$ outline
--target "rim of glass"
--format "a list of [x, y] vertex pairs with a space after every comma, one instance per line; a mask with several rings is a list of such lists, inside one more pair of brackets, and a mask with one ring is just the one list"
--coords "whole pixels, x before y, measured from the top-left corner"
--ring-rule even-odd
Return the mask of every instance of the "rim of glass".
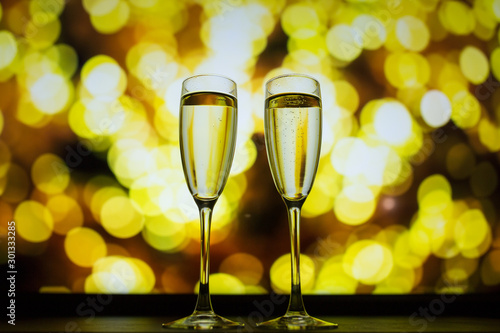
[[[220, 92], [231, 95], [231, 96], [236, 97], [237, 97], [237, 84], [235, 81], [228, 77], [223, 75], [217, 74], [208, 73], [204, 74], [198, 74], [188, 77], [182, 81], [182, 95], [185, 95], [187, 93], [192, 93], [200, 91], [216, 92]], [[227, 80], [228, 81], [233, 85], [233, 87], [230, 91], [226, 91], [221, 89], [216, 89], [209, 87], [207, 87], [203, 89], [196, 90], [184, 91], [185, 83], [190, 80], [198, 78], [202, 78], [203, 77], [213, 77]]]
[[[311, 75], [299, 73], [285, 73], [287, 74], [282, 74], [274, 77], [266, 81], [265, 86], [265, 94], [269, 96], [274, 95], [277, 93], [272, 93], [268, 88], [269, 84], [273, 81], [284, 78], [289, 77], [300, 77], [304, 78], [309, 79], [315, 82], [316, 86], [319, 87], [320, 85], [319, 81]], [[318, 97], [322, 98], [319, 96], [318, 96]]]

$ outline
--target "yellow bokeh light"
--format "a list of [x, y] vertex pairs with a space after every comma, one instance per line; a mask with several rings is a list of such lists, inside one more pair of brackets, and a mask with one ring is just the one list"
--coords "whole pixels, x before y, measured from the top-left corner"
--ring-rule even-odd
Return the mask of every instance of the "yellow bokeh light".
[[397, 239], [394, 245], [393, 257], [394, 263], [403, 268], [416, 268], [421, 266], [430, 253], [430, 240], [425, 232], [414, 227], [409, 231], [403, 232]]
[[155, 161], [156, 167], [159, 170], [165, 170], [169, 169], [178, 170], [182, 168], [182, 164], [179, 153], [177, 144], [163, 144], [153, 149], [151, 153]]
[[356, 40], [356, 32], [351, 26], [344, 24], [338, 24], [331, 27], [326, 36], [327, 48], [331, 55], [340, 61], [344, 61], [348, 62], [352, 61], [358, 57], [362, 53], [362, 48]]
[[465, 77], [473, 84], [479, 84], [485, 81], [489, 74], [489, 63], [487, 58], [481, 50], [473, 46], [467, 46], [461, 51], [459, 59], [460, 68]]
[[430, 87], [435, 88], [439, 86], [438, 81], [439, 83], [439, 78], [440, 74], [443, 69], [443, 67], [447, 65], [448, 63], [447, 59], [441, 54], [437, 53], [429, 53], [426, 57], [429, 64], [429, 67], [431, 71], [431, 75], [428, 82]]
[[474, 31], [474, 35], [479, 39], [484, 41], [488, 41], [492, 39], [494, 37], [495, 33], [495, 26], [492, 27], [487, 25], [491, 24], [489, 22], [485, 23], [488, 19], [486, 14], [485, 16], [481, 17], [482, 21], [477, 21]]
[[397, 146], [404, 144], [409, 138], [412, 132], [412, 119], [410, 114], [404, 104], [396, 101], [388, 101], [380, 106], [375, 112], [374, 119], [374, 127], [377, 135], [389, 144]]
[[38, 189], [48, 194], [54, 194], [61, 193], [68, 186], [70, 178], [69, 169], [61, 158], [53, 154], [44, 154], [38, 157], [32, 166], [31, 174], [33, 182]]
[[88, 60], [84, 65], [81, 71], [81, 79], [84, 86], [91, 95], [110, 101], [120, 96], [125, 90], [127, 83], [126, 74], [114, 59], [108, 56], [102, 55], [98, 55]]
[[478, 129], [479, 135], [479, 139], [483, 145], [493, 152], [500, 151], [500, 125], [494, 123], [487, 119], [483, 118], [479, 121]]
[[469, 258], [479, 258], [485, 254], [490, 248], [493, 240], [492, 237], [492, 232], [487, 232], [486, 236], [478, 246], [474, 248], [469, 249], [461, 250], [461, 253], [464, 257]]
[[35, 128], [40, 128], [47, 125], [50, 122], [51, 118], [50, 116], [42, 112], [37, 108], [32, 103], [27, 96], [24, 96], [20, 99], [16, 115], [17, 120], [18, 120], [22, 123]]
[[104, 257], [107, 252], [106, 245], [103, 239], [99, 233], [92, 229], [84, 227], [76, 227], [69, 231], [65, 237], [64, 246], [66, 254], [71, 261], [75, 264], [82, 267], [92, 267], [97, 260]]
[[[234, 294], [238, 295], [245, 294], [245, 285], [236, 277], [232, 275], [224, 273], [215, 273], [210, 275], [210, 293], [213, 294], [230, 294], [228, 295]], [[195, 292], [197, 293], [199, 289], [198, 284], [195, 288]]]
[[479, 0], [474, 2], [473, 9], [476, 17], [481, 19], [477, 23], [489, 28], [495, 28], [497, 23], [495, 15], [495, 11], [494, 4], [495, 0]]
[[169, 87], [178, 74], [179, 66], [174, 60], [175, 60], [172, 54], [175, 50], [171, 50], [164, 45], [153, 43], [142, 42], [135, 45], [131, 48], [127, 54], [126, 62], [129, 69], [142, 83], [145, 87], [159, 92], [166, 87]]
[[251, 139], [250, 139], [240, 146], [236, 148], [233, 162], [230, 175], [233, 176], [243, 173], [247, 170], [254, 164], [257, 157], [257, 150], [255, 145]]
[[424, 160], [430, 157], [429, 150], [432, 149], [435, 144], [434, 142], [428, 138], [424, 138], [424, 135], [422, 129], [415, 120], [414, 122], [412, 117], [412, 121], [411, 130], [408, 138], [402, 145], [391, 147], [402, 157], [411, 157], [411, 163], [420, 163]]
[[318, 216], [329, 212], [333, 209], [334, 199], [337, 196], [341, 189], [340, 178], [332, 167], [330, 163], [325, 163], [319, 169], [315, 179], [315, 184], [311, 190], [302, 208], [302, 215], [309, 218]]
[[363, 48], [370, 50], [375, 50], [381, 47], [384, 43], [386, 39], [387, 35], [386, 29], [383, 23], [377, 18], [369, 14], [362, 14], [356, 16], [352, 22], [352, 26], [355, 32], [356, 39], [357, 41], [361, 40]]
[[31, 200], [27, 200], [18, 205], [14, 213], [14, 219], [16, 223], [16, 230], [19, 235], [27, 241], [36, 243], [43, 242], [49, 239], [53, 231], [54, 222], [49, 210], [39, 202]]
[[[2, 141], [0, 141], [0, 178], [4, 177], [6, 174], [9, 168], [11, 162], [12, 154], [7, 144]], [[1, 189], [0, 192], [0, 196], [2, 192], [2, 190]], [[1, 111], [0, 113], [0, 120], [1, 118]]]
[[237, 203], [233, 201], [227, 199], [229, 193], [224, 193], [224, 191], [217, 202], [213, 215], [212, 224], [212, 229], [214, 232], [213, 243], [219, 242], [227, 237], [230, 225]]
[[416, 278], [415, 270], [413, 269], [394, 266], [390, 273], [382, 282], [377, 284], [373, 294], [407, 294], [411, 292], [414, 286]]
[[[283, 293], [290, 293], [291, 287], [291, 254], [285, 254], [278, 258], [271, 267], [270, 272], [270, 277], [273, 288], [275, 291]], [[315, 280], [315, 265], [313, 260], [308, 256], [304, 254], [300, 254], [300, 274], [302, 291], [306, 293], [312, 290]]]
[[61, 75], [53, 73], [49, 73], [42, 76], [29, 87], [30, 98], [34, 106], [42, 112], [46, 114], [55, 114], [60, 112], [67, 108], [73, 94], [73, 88], [70, 82]]
[[102, 206], [100, 214], [101, 218], [101, 222], [106, 231], [111, 235], [118, 238], [129, 238], [135, 236], [142, 230], [144, 223], [144, 217], [137, 209], [129, 198], [120, 196], [116, 196], [107, 200]]
[[165, 103], [157, 108], [155, 113], [153, 122], [157, 133], [162, 137], [171, 143], [176, 143], [179, 139], [179, 132], [178, 127], [179, 121], [178, 117], [174, 115], [167, 109]]
[[383, 146], [379, 146], [376, 150], [380, 155], [383, 160], [384, 166], [384, 170], [382, 176], [382, 182], [377, 185], [391, 186], [391, 187], [400, 185], [403, 182], [408, 178], [410, 173], [404, 168], [409, 168], [401, 157], [395, 151], [388, 147]]
[[346, 137], [338, 141], [334, 148], [330, 157], [330, 161], [336, 172], [345, 176], [355, 179], [361, 184], [379, 186], [393, 184], [397, 179], [401, 173], [402, 161], [393, 149], [385, 145], [370, 146], [361, 139], [350, 137]]
[[72, 77], [77, 70], [78, 62], [78, 56], [74, 48], [69, 45], [63, 44], [58, 44], [51, 47], [45, 51], [45, 55], [52, 63], [57, 64], [57, 66], [63, 76], [68, 79]]
[[104, 175], [96, 175], [89, 179], [85, 184], [83, 191], [83, 200], [85, 204], [89, 207], [91, 206], [91, 202], [94, 195], [98, 191], [103, 188], [107, 186], [117, 186], [118, 184], [116, 180], [111, 177]]
[[347, 249], [343, 259], [343, 267], [345, 272], [360, 282], [366, 284], [371, 285], [379, 283], [388, 277], [393, 267], [393, 259], [391, 251], [384, 245], [372, 240], [362, 240], [354, 243]]
[[350, 225], [359, 225], [368, 221], [374, 213], [376, 206], [376, 199], [373, 193], [369, 188], [359, 184], [357, 184], [344, 187], [335, 199], [333, 208], [336, 216], [343, 223]]
[[417, 194], [417, 198], [419, 205], [421, 211], [430, 214], [437, 214], [447, 208], [451, 202], [451, 186], [445, 177], [441, 175], [433, 175], [426, 178], [419, 186]]
[[[152, 128], [148, 121], [145, 107], [142, 102], [134, 98], [124, 95], [112, 103], [113, 111], [118, 118], [123, 118], [123, 122], [116, 133], [112, 135], [111, 139], [116, 142], [122, 139], [132, 139], [141, 142], [149, 147], [155, 147], [159, 144], [157, 135], [153, 133]], [[113, 123], [108, 120], [106, 125], [112, 128], [121, 123]]]
[[[459, 217], [456, 223], [454, 234], [456, 243], [462, 252], [463, 251], [477, 249], [490, 234], [491, 236], [491, 230], [482, 212], [476, 208], [471, 210], [468, 210]], [[482, 253], [477, 253], [476, 257]]]
[[154, 248], [160, 251], [167, 252], [177, 252], [186, 245], [188, 240], [185, 225], [183, 224], [173, 222], [163, 215], [157, 215], [159, 216], [147, 217], [145, 220], [145, 224], [142, 235], [147, 242]]
[[314, 8], [305, 3], [288, 6], [287, 7], [282, 14], [281, 19], [282, 28], [287, 35], [302, 39], [311, 37], [317, 34], [318, 30], [321, 28], [321, 23], [318, 14]]
[[144, 261], [136, 258], [129, 258], [118, 256], [109, 256], [97, 260], [93, 266], [92, 270], [92, 274], [87, 277], [85, 281], [85, 293], [148, 293], [152, 291], [156, 281], [153, 271]]
[[420, 112], [423, 119], [426, 123], [428, 125], [435, 128], [440, 127], [446, 124], [451, 118], [452, 108], [451, 103], [448, 97], [442, 92], [438, 90], [428, 90], [422, 98], [420, 104]]
[[250, 254], [246, 253], [236, 253], [229, 256], [220, 264], [219, 268], [219, 272], [228, 274], [234, 276], [246, 285], [257, 285], [262, 278], [264, 271], [263, 265], [260, 260], [256, 257]]
[[467, 279], [476, 271], [478, 266], [478, 262], [477, 258], [466, 258], [462, 256], [458, 255], [452, 258], [444, 260], [443, 268], [444, 272], [444, 276], [447, 280], [459, 282]]
[[[292, 63], [293, 62], [299, 63], [307, 65], [317, 65], [320, 61], [318, 57], [321, 57], [327, 54], [326, 43], [325, 37], [321, 35], [315, 35], [311, 37], [303, 39], [295, 38], [290, 38], [288, 41], [288, 47], [289, 52], [287, 58], [288, 60], [292, 59]], [[283, 62], [287, 64], [286, 60]]]
[[447, 220], [445, 216], [437, 214], [435, 215], [429, 215], [422, 217], [422, 219], [425, 231], [429, 236], [431, 245], [431, 251], [436, 257], [444, 259], [452, 258], [459, 254], [460, 250], [456, 243], [453, 232], [456, 224], [454, 220]]
[[359, 95], [357, 91], [352, 84], [346, 81], [342, 80], [338, 80], [333, 82], [335, 90], [336, 103], [343, 108], [353, 113], [358, 109], [359, 103]]
[[109, 164], [119, 181], [125, 186], [130, 187], [133, 181], [155, 170], [155, 161], [149, 149], [143, 146], [141, 142], [131, 139], [123, 139], [114, 143], [110, 149], [108, 155]]
[[[18, 47], [16, 39], [12, 33], [8, 31], [2, 30], [4, 31], [0, 31], [0, 54], [2, 55], [0, 58], [0, 74], [7, 70], [11, 66], [17, 55], [18, 51]], [[3, 81], [9, 77], [3, 78], [3, 75], [0, 75], [0, 81]]]
[[467, 35], [471, 33], [474, 29], [476, 24], [476, 20], [474, 14], [468, 5], [462, 2], [458, 1], [446, 1], [441, 4], [438, 10], [439, 18], [443, 26], [450, 32], [456, 35]]
[[34, 84], [36, 80], [45, 75], [55, 73], [60, 74], [60, 70], [58, 67], [58, 63], [56, 59], [52, 59], [49, 55], [54, 46], [50, 46], [47, 50], [42, 51], [30, 49], [27, 53], [22, 59], [20, 63], [20, 68], [21, 72], [19, 74], [20, 82], [22, 82], [23, 86], [28, 87]]
[[137, 282], [134, 288], [133, 292], [138, 293], [148, 293], [152, 291], [154, 287], [156, 282], [156, 278], [154, 273], [150, 266], [144, 261], [140, 259], [136, 258], [129, 258], [128, 260], [130, 264], [134, 269], [136, 276], [138, 276]]
[[373, 124], [374, 116], [377, 109], [387, 101], [389, 100], [385, 99], [375, 99], [370, 101], [364, 105], [361, 111], [360, 118], [360, 125], [361, 127], [365, 127]]
[[[405, 104], [412, 114], [417, 117], [421, 114], [418, 112], [420, 108], [420, 103], [423, 97], [428, 91], [427, 87], [421, 86], [414, 87], [410, 87], [406, 88], [398, 89], [395, 98], [404, 104]], [[431, 85], [430, 81], [428, 84]]]
[[427, 195], [435, 191], [442, 191], [451, 198], [451, 186], [447, 179], [442, 175], [438, 174], [434, 174], [429, 176], [422, 181], [419, 186], [417, 194], [417, 198], [419, 203], [423, 201]]
[[384, 72], [386, 77], [390, 84], [397, 88], [410, 87], [417, 87], [425, 85], [429, 81], [431, 72], [429, 63], [425, 57], [418, 53], [407, 52], [405, 53], [391, 53], [386, 59], [384, 63]]
[[33, 48], [40, 50], [47, 48], [54, 44], [60, 36], [61, 28], [61, 23], [57, 18], [51, 21], [42, 25], [32, 20], [27, 23], [24, 31], [26, 39]]
[[83, 127], [89, 129], [94, 135], [99, 138], [94, 141], [102, 140], [102, 137], [113, 135], [123, 128], [126, 116], [126, 112], [118, 101], [109, 102], [96, 99], [87, 99], [81, 100], [85, 106], [85, 110], [83, 116], [86, 127]]
[[46, 206], [50, 211], [54, 221], [54, 233], [61, 235], [64, 235], [74, 228], [82, 226], [84, 218], [82, 210], [80, 206], [76, 200], [64, 194], [59, 194], [61, 195], [56, 195], [50, 198], [47, 203]]
[[84, 103], [80, 100], [74, 103], [71, 107], [68, 114], [68, 124], [72, 131], [77, 135], [84, 138], [96, 138], [97, 134], [90, 130], [86, 123], [85, 119], [86, 107]]
[[162, 211], [162, 205], [160, 201], [160, 196], [162, 192], [169, 184], [165, 179], [161, 178], [162, 173], [154, 172], [137, 179], [131, 184], [129, 192], [129, 197], [136, 205], [144, 215], [152, 216], [159, 215]]
[[[116, 6], [112, 10], [101, 15], [90, 15], [90, 19], [93, 26], [97, 31], [103, 34], [110, 34], [115, 33], [122, 29], [127, 23], [129, 19], [130, 15], [130, 7], [127, 2], [122, 0], [118, 0]], [[105, 2], [110, 2], [106, 0]]]
[[424, 22], [418, 18], [413, 16], [403, 16], [397, 20], [396, 25], [396, 35], [400, 43], [407, 49], [411, 51], [419, 52], [425, 49], [429, 43], [430, 38], [430, 34], [428, 29]]
[[59, 1], [49, 2], [45, 0], [32, 0], [29, 5], [29, 11], [32, 18], [34, 22], [38, 25], [43, 25], [49, 22], [56, 20], [63, 10], [65, 3]]
[[321, 156], [323, 156], [329, 153], [331, 148], [334, 146], [335, 142], [351, 135], [357, 130], [357, 120], [353, 116], [352, 112], [341, 107], [334, 107], [330, 109], [324, 108], [323, 118], [324, 120], [323, 126], [326, 128], [323, 132]]
[[245, 193], [248, 185], [246, 176], [243, 173], [238, 175], [229, 177], [224, 189], [224, 193], [228, 193], [226, 196], [228, 201], [232, 204], [237, 204]]
[[[210, 59], [209, 62], [215, 60], [223, 60], [224, 63], [231, 68], [238, 68], [245, 67], [254, 60], [251, 58], [261, 53], [267, 45], [266, 35], [271, 32], [269, 24], [274, 21], [267, 8], [256, 3], [250, 4], [232, 7], [231, 15], [222, 15], [218, 13], [205, 22], [202, 27], [200, 33], [202, 41], [215, 53], [215, 58]], [[235, 47], [235, 51], [239, 53], [237, 57], [234, 53], [228, 56], [223, 50], [224, 46], [224, 42], [227, 38], [231, 38]], [[306, 22], [301, 31], [306, 30], [311, 26], [310, 22]], [[231, 27], [238, 25], [238, 29], [232, 31]], [[260, 24], [261, 20], [266, 20], [266, 24]]]
[[364, 141], [358, 138], [351, 137], [347, 137], [339, 140], [336, 145], [335, 145], [331, 155], [331, 163], [335, 170], [339, 173], [346, 176], [354, 176], [359, 173], [359, 168], [362, 167], [362, 163], [367, 154], [368, 148]]
[[149, 8], [153, 7], [158, 6], [158, 4], [159, 0], [129, 0], [130, 3], [137, 7], [144, 8]]
[[413, 169], [411, 165], [407, 160], [400, 157], [395, 153], [389, 154], [385, 172], [384, 173], [384, 187], [381, 192], [388, 195], [393, 196], [398, 196], [403, 194], [407, 192], [412, 185], [414, 180], [414, 176]]
[[85, 9], [88, 13], [92, 15], [101, 16], [109, 13], [119, 4], [120, 0], [83, 0], [83, 5]]
[[343, 294], [355, 294], [358, 285], [358, 281], [346, 273], [344, 270], [342, 262], [342, 255], [338, 255], [330, 258], [324, 263], [320, 271], [319, 271], [315, 287], [315, 292], [320, 294], [324, 293]]
[[454, 97], [459, 93], [466, 92], [468, 88], [468, 84], [467, 80], [463, 75], [460, 70], [459, 66], [453, 63], [446, 63], [442, 64], [442, 68], [438, 71], [437, 80], [437, 85], [443, 93], [447, 95], [451, 103]]
[[[180, 223], [199, 222], [198, 209], [185, 183], [179, 181], [175, 182], [171, 182], [169, 186], [163, 189], [158, 198], [163, 214], [167, 216], [175, 222]], [[177, 174], [178, 179], [182, 180], [182, 173], [180, 169], [178, 172], [169, 172], [170, 178], [176, 174]], [[219, 210], [219, 202], [214, 214], [218, 214]], [[193, 237], [200, 238], [196, 235], [193, 235]]]
[[96, 191], [92, 196], [88, 205], [91, 211], [93, 216], [97, 221], [101, 221], [101, 214], [102, 206], [110, 199], [117, 196], [126, 197], [127, 195], [125, 191], [121, 188], [117, 186], [112, 185], [108, 186], [104, 186]]
[[497, 80], [500, 80], [500, 47], [497, 47], [491, 52], [490, 57], [491, 69], [494, 76]]

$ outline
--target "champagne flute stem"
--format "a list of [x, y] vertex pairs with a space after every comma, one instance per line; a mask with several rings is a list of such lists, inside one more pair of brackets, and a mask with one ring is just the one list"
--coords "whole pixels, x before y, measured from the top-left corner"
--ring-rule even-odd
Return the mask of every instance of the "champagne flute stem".
[[287, 206], [289, 223], [291, 246], [291, 294], [287, 312], [290, 314], [305, 314], [305, 309], [302, 297], [300, 277], [300, 225], [301, 207], [304, 201], [298, 202], [294, 202], [286, 200], [285, 202]]
[[200, 212], [201, 249], [200, 264], [200, 278], [198, 298], [195, 310], [197, 312], [213, 312], [210, 295], [209, 288], [210, 260], [209, 256], [210, 242], [210, 231], [213, 208], [215, 204], [215, 200], [208, 202], [199, 201], [197, 202]]

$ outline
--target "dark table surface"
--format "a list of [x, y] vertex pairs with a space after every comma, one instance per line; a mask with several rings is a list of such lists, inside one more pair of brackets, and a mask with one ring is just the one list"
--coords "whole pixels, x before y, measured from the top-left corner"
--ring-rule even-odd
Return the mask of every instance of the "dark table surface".
[[[435, 332], [500, 332], [500, 319], [469, 317], [451, 317], [445, 316], [437, 318], [432, 322], [425, 321], [410, 323], [408, 317], [396, 316], [324, 316], [320, 318], [338, 323], [340, 327], [330, 330], [321, 330], [321, 332], [424, 332], [428, 333]], [[166, 316], [162, 317], [141, 317], [107, 316], [105, 317], [96, 317], [91, 320], [75, 317], [34, 318], [17, 322], [15, 326], [5, 327], [6, 331], [17, 332], [135, 332], [183, 332], [178, 330], [165, 329], [160, 326], [162, 322], [178, 319]], [[244, 318], [230, 316], [229, 319], [246, 321], [246, 327], [232, 331], [237, 332], [267, 332], [255, 327], [254, 323], [249, 322]]]
[[[325, 332], [500, 332], [500, 295], [496, 294], [479, 295], [411, 295], [389, 296], [376, 295], [332, 296], [303, 296], [309, 314], [339, 324], [337, 329], [320, 331]], [[8, 325], [6, 316], [0, 323], [0, 332], [179, 332], [178, 330], [164, 329], [161, 324], [189, 315], [193, 311], [196, 300], [196, 295], [137, 295], [28, 294], [16, 296], [15, 325]], [[264, 295], [224, 296], [216, 295], [211, 298], [216, 313], [231, 319], [246, 322], [246, 327], [232, 332], [267, 332], [255, 327], [255, 323], [263, 319], [273, 318], [284, 314], [287, 304], [285, 295], [280, 297]]]

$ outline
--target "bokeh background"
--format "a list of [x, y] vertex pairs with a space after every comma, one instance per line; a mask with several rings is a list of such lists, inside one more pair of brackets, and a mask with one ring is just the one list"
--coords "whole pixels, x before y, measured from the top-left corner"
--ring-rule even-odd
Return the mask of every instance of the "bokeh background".
[[[288, 227], [285, 207], [274, 187], [267, 163], [263, 134], [264, 81], [278, 74], [298, 71], [316, 77], [321, 83], [324, 117], [321, 159], [315, 185], [302, 211], [302, 281], [304, 293], [331, 294], [482, 293], [500, 291], [500, 82], [500, 0], [454, 1], [414, 1], [156, 0], [1, 0], [0, 15], [0, 231], [4, 245], [8, 221], [16, 221], [17, 291], [92, 293], [194, 293], [199, 275], [199, 227], [197, 209], [184, 181], [178, 147], [178, 109], [182, 79], [197, 73], [218, 73], [233, 78], [238, 83], [239, 115], [237, 151], [227, 186], [215, 208], [211, 242], [211, 289], [213, 293], [248, 294], [289, 291], [290, 276]], [[7, 263], [6, 246], [2, 245], [1, 263]]]

